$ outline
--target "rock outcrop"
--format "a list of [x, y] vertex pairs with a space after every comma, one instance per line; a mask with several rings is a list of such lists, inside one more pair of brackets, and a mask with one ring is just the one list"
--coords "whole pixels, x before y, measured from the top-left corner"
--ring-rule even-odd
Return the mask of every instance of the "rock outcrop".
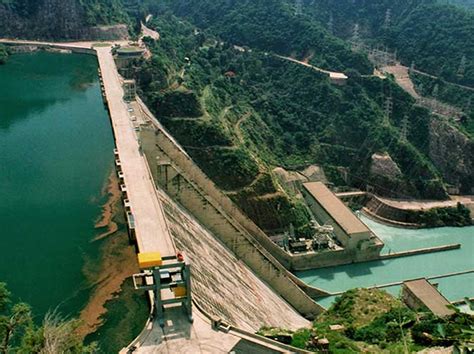
[[446, 182], [452, 185], [460, 188], [461, 193], [469, 194], [473, 192], [474, 184], [474, 142], [457, 129], [444, 120], [438, 119], [433, 119], [430, 124], [430, 134], [429, 155], [434, 164], [441, 173]]
[[368, 182], [374, 189], [377, 194], [387, 196], [397, 196], [393, 193], [409, 193], [408, 188], [404, 176], [396, 162], [393, 160], [389, 154], [374, 153], [371, 158]]
[[[99, 26], [92, 24], [88, 20], [88, 14], [84, 7], [83, 3], [77, 0], [12, 0], [14, 1], [0, 2], [0, 37], [15, 38], [55, 40], [65, 40], [88, 39], [92, 40], [103, 39], [109, 40], [114, 39], [122, 39], [128, 36], [128, 30], [125, 25], [111, 26]], [[109, 9], [109, 13], [115, 11], [115, 9]]]
[[397, 164], [394, 162], [389, 154], [378, 154], [376, 153], [372, 155], [372, 161], [370, 171], [371, 175], [376, 176], [381, 176], [391, 178], [400, 178], [403, 176], [401, 171]]

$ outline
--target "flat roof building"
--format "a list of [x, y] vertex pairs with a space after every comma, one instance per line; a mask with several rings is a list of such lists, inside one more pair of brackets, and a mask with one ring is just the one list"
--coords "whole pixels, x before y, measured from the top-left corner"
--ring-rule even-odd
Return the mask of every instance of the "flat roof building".
[[330, 190], [321, 182], [304, 183], [302, 192], [308, 205], [313, 212], [319, 223], [324, 224], [329, 224], [333, 226], [335, 235], [344, 247], [351, 249], [362, 249], [362, 243], [367, 240], [374, 239], [378, 240], [368, 227]]
[[449, 316], [455, 313], [455, 311], [447, 307], [452, 304], [438, 291], [439, 290], [424, 278], [420, 279], [404, 282], [402, 288], [402, 298], [409, 307], [415, 310], [425, 307], [435, 315], [441, 317]]

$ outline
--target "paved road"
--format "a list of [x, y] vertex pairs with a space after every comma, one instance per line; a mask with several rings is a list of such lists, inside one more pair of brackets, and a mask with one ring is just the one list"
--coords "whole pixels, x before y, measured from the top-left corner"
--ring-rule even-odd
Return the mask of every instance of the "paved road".
[[140, 151], [136, 133], [131, 122], [127, 105], [122, 101], [123, 94], [122, 85], [109, 47], [100, 47], [96, 49], [104, 83], [111, 118], [125, 181], [128, 197], [135, 220], [135, 225], [138, 245], [140, 252], [159, 252], [166, 256], [175, 254], [175, 248], [172, 238], [167, 227], [162, 206], [156, 194], [154, 183], [151, 178], [146, 160]]

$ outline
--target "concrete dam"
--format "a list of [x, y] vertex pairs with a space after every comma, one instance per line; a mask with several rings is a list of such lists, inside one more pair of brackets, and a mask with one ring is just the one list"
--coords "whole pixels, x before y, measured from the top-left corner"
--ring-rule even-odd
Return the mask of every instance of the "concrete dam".
[[[222, 326], [229, 330], [233, 327], [253, 332], [263, 325], [286, 325], [292, 329], [309, 324], [300, 315], [280, 298], [275, 292], [259, 279], [227, 249], [160, 189], [152, 178], [154, 166], [149, 164], [149, 159], [145, 159], [147, 150], [141, 133], [143, 124], [150, 118], [137, 109], [129, 108], [122, 99], [123, 95], [122, 84], [116, 70], [110, 48], [98, 48], [97, 53], [101, 69], [105, 92], [114, 129], [117, 146], [118, 163], [123, 171], [123, 184], [133, 221], [133, 228], [140, 254], [164, 253], [163, 260], [170, 258], [179, 250], [184, 251], [193, 268], [192, 287], [185, 290], [189, 296], [192, 289], [195, 306], [193, 312], [193, 321], [188, 321], [178, 307], [167, 306], [169, 302], [163, 302], [164, 311], [160, 310], [156, 300], [159, 290], [155, 289], [155, 319], [128, 349], [143, 351], [197, 351], [210, 352], [229, 351], [244, 340], [251, 346], [261, 346], [260, 339], [245, 339], [233, 332], [219, 332], [212, 329], [209, 320], [217, 327]], [[307, 315], [314, 315], [320, 308], [301, 289], [301, 302], [307, 309]], [[139, 130], [132, 123], [130, 111], [134, 112], [136, 118], [140, 123]], [[185, 336], [177, 336], [176, 333], [189, 333]], [[163, 329], [163, 333], [156, 326], [157, 322]], [[144, 277], [150, 279], [149, 274]]]
[[[1, 41], [7, 44], [49, 48], [95, 55], [99, 62], [104, 99], [109, 111], [116, 145], [115, 153], [117, 170], [129, 222], [130, 234], [136, 241], [139, 261], [143, 272], [136, 277], [144, 282], [138, 286], [149, 291], [152, 311], [143, 331], [123, 352], [198, 352], [215, 353], [244, 350], [271, 352], [285, 352], [298, 350], [253, 334], [262, 326], [281, 326], [294, 329], [309, 326], [309, 320], [325, 310], [309, 296], [319, 296], [327, 293], [306, 285], [289, 272], [266, 248], [275, 247], [264, 233], [215, 187], [170, 135], [165, 131], [140, 100], [129, 105], [124, 101], [123, 79], [119, 76], [109, 45], [93, 47], [93, 43], [54, 43], [19, 41]], [[161, 282], [163, 274], [170, 274], [170, 283]], [[191, 279], [187, 279], [190, 266], [192, 270]]]

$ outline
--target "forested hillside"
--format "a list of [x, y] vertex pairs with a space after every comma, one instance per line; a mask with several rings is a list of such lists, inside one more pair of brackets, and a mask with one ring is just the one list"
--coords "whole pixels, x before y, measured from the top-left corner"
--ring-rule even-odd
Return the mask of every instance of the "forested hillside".
[[[474, 0], [447, 0], [447, 3], [456, 5], [464, 7], [470, 9], [474, 9]], [[440, 3], [443, 3], [445, 1], [441, 0], [440, 1]]]
[[325, 1], [313, 0], [305, 0], [304, 5], [304, 13], [316, 19], [326, 26], [329, 31], [342, 38], [350, 40], [357, 38], [362, 42], [374, 47], [381, 46], [387, 46], [391, 51], [395, 52], [405, 65], [410, 66], [413, 62], [417, 68], [433, 75], [440, 76], [448, 80], [474, 86], [474, 13], [455, 6], [446, 5], [446, 1], [440, 2], [433, 0], [383, 0], [375, 1], [329, 0]]
[[191, 1], [187, 0], [166, 0], [159, 2], [161, 11], [171, 10], [177, 15], [185, 18], [200, 28], [207, 29], [232, 44], [268, 51], [272, 51], [281, 55], [293, 56], [298, 59], [308, 59], [310, 63], [323, 68], [336, 71], [343, 71], [349, 69], [355, 69], [361, 73], [368, 74], [372, 73], [372, 66], [364, 55], [352, 52], [348, 44], [336, 38], [329, 33], [317, 22], [308, 17], [297, 14], [293, 3], [280, 0], [242, 0], [238, 1], [214, 0]]
[[[230, 196], [265, 230], [285, 229], [291, 223], [304, 232], [308, 222], [306, 211], [271, 171], [278, 165], [290, 170], [314, 164], [322, 166], [331, 182], [340, 185], [350, 185], [363, 188], [370, 183], [380, 194], [397, 197], [445, 198], [445, 193], [440, 172], [433, 165], [429, 158], [431, 116], [428, 111], [414, 104], [414, 100], [393, 82], [373, 77], [353, 76], [345, 86], [336, 86], [324, 75], [303, 66], [278, 58], [272, 54], [255, 49], [243, 50], [168, 14], [162, 14], [151, 25], [161, 33], [161, 40], [149, 43], [154, 55], [152, 60], [133, 65], [142, 96], [164, 124], [208, 175]], [[373, 153], [388, 153], [394, 162], [399, 174], [372, 173]], [[394, 101], [393, 114], [388, 118], [383, 111], [388, 96]], [[402, 136], [403, 121], [409, 121], [406, 141]]]
[[[474, 185], [474, 142], [454, 126], [462, 123], [466, 132], [472, 133], [472, 117], [455, 123], [424, 109], [390, 78], [383, 80], [372, 75], [373, 67], [364, 50], [353, 50], [350, 41], [355, 39], [369, 46], [389, 46], [408, 66], [414, 61], [417, 68], [466, 85], [473, 83], [473, 14], [459, 7], [439, 3], [435, 0], [303, 0], [300, 7], [292, 0], [7, 0], [0, 0], [0, 36], [63, 39], [87, 38], [93, 25], [127, 23], [132, 30], [149, 12], [156, 16], [150, 25], [160, 32], [161, 38], [157, 43], [147, 39], [153, 58], [135, 63], [130, 68], [139, 85], [140, 95], [207, 174], [265, 230], [278, 230], [293, 224], [301, 233], [308, 229], [308, 212], [274, 169], [300, 170], [312, 165], [320, 166], [328, 181], [342, 187], [373, 188], [379, 194], [392, 197], [446, 199], [446, 184], [457, 186], [462, 193], [470, 193]], [[431, 81], [415, 78], [415, 83], [422, 93], [440, 91], [439, 98], [464, 107], [472, 107], [469, 96], [440, 82], [436, 91]], [[333, 85], [327, 76], [308, 67], [282, 59], [278, 55], [295, 58], [323, 69], [345, 72], [349, 77], [345, 86]]]
[[[139, 0], [0, 0], [0, 37], [16, 37], [34, 39], [70, 39], [91, 38], [98, 35], [90, 27], [102, 25], [131, 24], [133, 21], [127, 12], [136, 9]], [[116, 35], [123, 35], [123, 30]]]

